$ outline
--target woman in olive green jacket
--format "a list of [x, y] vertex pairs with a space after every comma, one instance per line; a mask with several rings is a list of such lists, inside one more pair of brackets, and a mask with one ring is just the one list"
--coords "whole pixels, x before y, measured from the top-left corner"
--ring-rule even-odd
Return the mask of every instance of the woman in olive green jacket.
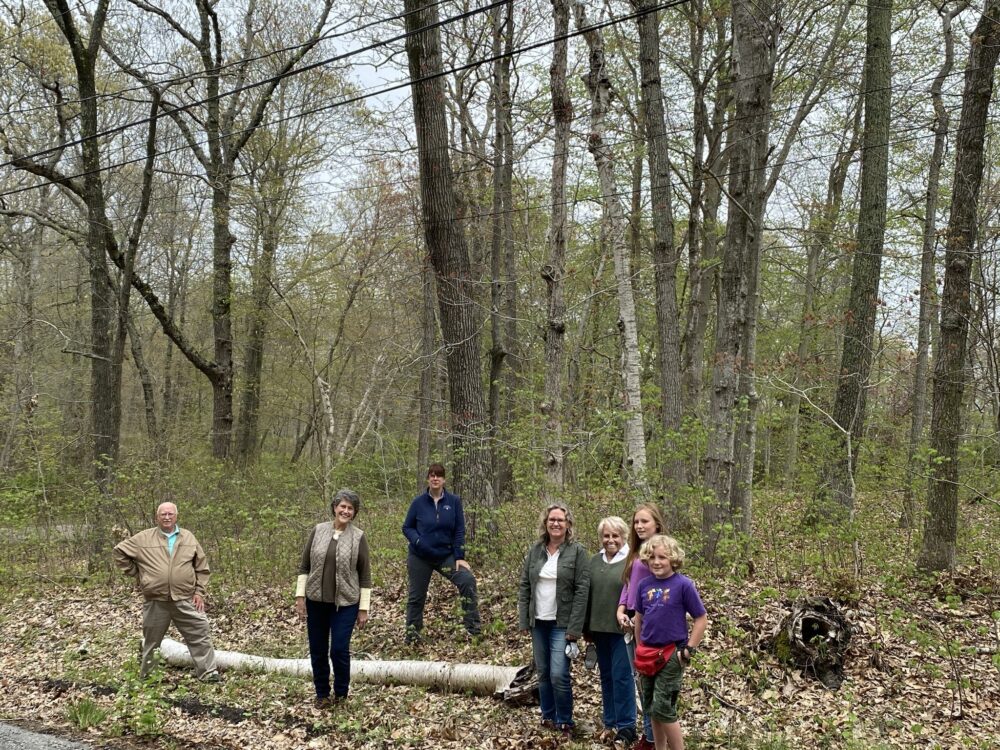
[[551, 503], [540, 516], [539, 539], [528, 551], [523, 566], [518, 595], [519, 623], [522, 631], [531, 633], [535, 666], [538, 675], [542, 724], [570, 734], [573, 728], [569, 652], [579, 649], [574, 643], [583, 634], [589, 590], [590, 562], [588, 552], [574, 540], [572, 513], [563, 503]]

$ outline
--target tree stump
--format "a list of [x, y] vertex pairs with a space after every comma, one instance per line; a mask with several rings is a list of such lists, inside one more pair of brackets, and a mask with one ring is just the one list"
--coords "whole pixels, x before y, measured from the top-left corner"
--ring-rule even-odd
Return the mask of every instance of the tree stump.
[[838, 689], [843, 681], [843, 663], [851, 638], [853, 629], [841, 610], [831, 599], [824, 597], [808, 597], [791, 604], [791, 613], [783, 619], [772, 634], [762, 645], [776, 655], [779, 660], [802, 670], [804, 674], [813, 676], [829, 689]]

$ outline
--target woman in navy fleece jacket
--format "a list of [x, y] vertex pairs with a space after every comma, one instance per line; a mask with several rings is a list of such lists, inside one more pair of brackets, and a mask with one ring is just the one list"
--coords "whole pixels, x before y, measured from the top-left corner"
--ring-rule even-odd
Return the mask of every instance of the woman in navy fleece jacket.
[[428, 489], [411, 502], [402, 530], [409, 542], [407, 561], [408, 593], [406, 616], [406, 641], [410, 643], [418, 642], [423, 625], [423, 612], [429, 583], [434, 570], [448, 579], [458, 588], [463, 610], [465, 628], [472, 635], [478, 635], [481, 629], [476, 581], [469, 565], [464, 558], [465, 522], [461, 498], [445, 490], [445, 468], [436, 462], [430, 466], [427, 473]]

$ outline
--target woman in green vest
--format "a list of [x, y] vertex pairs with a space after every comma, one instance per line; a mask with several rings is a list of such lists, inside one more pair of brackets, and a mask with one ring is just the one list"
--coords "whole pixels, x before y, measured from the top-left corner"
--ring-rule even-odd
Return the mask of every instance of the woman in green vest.
[[333, 664], [333, 701], [345, 700], [349, 692], [350, 670], [350, 641], [355, 625], [362, 628], [367, 622], [372, 588], [369, 547], [363, 532], [352, 523], [361, 507], [358, 495], [350, 489], [340, 489], [331, 503], [332, 520], [315, 526], [303, 550], [296, 587], [296, 612], [306, 622], [317, 707], [325, 707], [331, 703], [330, 671]]

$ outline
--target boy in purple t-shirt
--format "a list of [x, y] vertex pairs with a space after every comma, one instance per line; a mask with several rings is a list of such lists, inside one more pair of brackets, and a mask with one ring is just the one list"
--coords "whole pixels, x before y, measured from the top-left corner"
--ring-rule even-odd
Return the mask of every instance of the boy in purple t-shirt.
[[[636, 599], [635, 634], [639, 644], [655, 647], [677, 646], [670, 658], [654, 676], [641, 675], [642, 709], [652, 717], [654, 738], [657, 750], [684, 750], [683, 734], [678, 719], [677, 706], [684, 668], [702, 640], [707, 626], [707, 615], [694, 584], [689, 578], [677, 572], [683, 566], [684, 552], [672, 537], [660, 534], [654, 536], [643, 544], [640, 556], [653, 574], [639, 582]], [[687, 614], [694, 618], [690, 636], [687, 629]]]

